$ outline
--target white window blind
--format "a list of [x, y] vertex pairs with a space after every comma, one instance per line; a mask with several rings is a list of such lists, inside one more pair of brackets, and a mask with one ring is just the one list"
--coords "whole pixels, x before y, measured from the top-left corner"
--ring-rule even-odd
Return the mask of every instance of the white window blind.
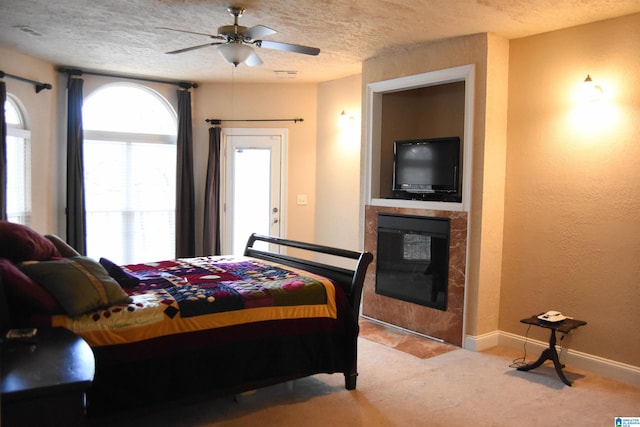
[[31, 225], [31, 155], [30, 132], [27, 128], [25, 117], [18, 105], [18, 101], [8, 94], [4, 107], [7, 126], [6, 154], [7, 164], [7, 219], [11, 222], [27, 225]]
[[107, 85], [88, 97], [83, 106], [85, 191], [87, 229], [87, 255], [95, 259], [105, 257], [119, 264], [174, 258], [175, 254], [175, 229], [176, 131], [177, 127], [176, 116], [169, 104], [159, 95], [142, 86], [134, 85]]

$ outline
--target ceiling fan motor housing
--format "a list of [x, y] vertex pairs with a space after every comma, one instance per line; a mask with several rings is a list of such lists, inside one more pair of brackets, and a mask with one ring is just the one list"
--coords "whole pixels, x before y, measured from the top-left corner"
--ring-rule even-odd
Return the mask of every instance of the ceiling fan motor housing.
[[245, 7], [235, 6], [233, 7], [228, 7], [227, 10], [231, 15], [237, 18], [243, 15], [245, 11]]
[[242, 34], [247, 30], [247, 27], [238, 25], [226, 25], [218, 28], [217, 34], [227, 38], [227, 40], [232, 41], [242, 38]]
[[220, 26], [216, 35], [195, 32], [183, 30], [177, 30], [165, 27], [159, 27], [168, 30], [204, 35], [214, 39], [225, 41], [213, 42], [172, 51], [167, 53], [171, 54], [182, 53], [212, 46], [218, 46], [219, 51], [226, 60], [236, 66], [240, 63], [245, 63], [249, 66], [262, 65], [262, 61], [250, 46], [263, 47], [270, 49], [312, 55], [318, 55], [321, 50], [311, 47], [274, 41], [264, 40], [261, 38], [278, 33], [273, 29], [263, 25], [256, 25], [249, 28], [238, 24], [238, 19], [246, 10], [242, 7], [230, 7], [226, 10], [234, 17], [234, 23], [231, 25]]

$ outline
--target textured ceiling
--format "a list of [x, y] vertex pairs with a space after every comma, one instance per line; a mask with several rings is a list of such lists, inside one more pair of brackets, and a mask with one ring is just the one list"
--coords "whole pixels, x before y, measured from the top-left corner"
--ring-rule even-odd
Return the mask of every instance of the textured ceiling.
[[[0, 45], [59, 65], [121, 74], [202, 82], [207, 81], [278, 81], [276, 70], [297, 72], [297, 77], [286, 81], [321, 82], [359, 73], [363, 61], [387, 50], [422, 42], [481, 32], [490, 32], [511, 39], [640, 12], [640, 0], [417, 0], [413, 2], [398, 0], [246, 0], [239, 2], [210, 0], [0, 0]], [[164, 52], [213, 41], [203, 35], [189, 34], [157, 29], [167, 27], [215, 35], [219, 26], [233, 24], [233, 18], [227, 11], [228, 6], [242, 5], [247, 10], [238, 23], [247, 27], [262, 24], [279, 32], [263, 39], [319, 47], [322, 53], [314, 56], [256, 48], [264, 64], [253, 68], [242, 64], [236, 68], [225, 62], [213, 46], [177, 55], [168, 55]], [[0, 59], [0, 70], [11, 73], [11, 66]]]

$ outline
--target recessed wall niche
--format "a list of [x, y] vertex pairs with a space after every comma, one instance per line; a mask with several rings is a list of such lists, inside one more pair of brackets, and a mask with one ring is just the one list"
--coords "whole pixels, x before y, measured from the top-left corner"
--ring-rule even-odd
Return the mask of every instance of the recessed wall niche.
[[[367, 119], [365, 157], [364, 161], [365, 173], [364, 189], [365, 205], [388, 206], [460, 211], [468, 211], [470, 198], [473, 117], [474, 65], [467, 65], [458, 67], [369, 84], [367, 88]], [[441, 202], [404, 200], [392, 199], [393, 155], [393, 144], [395, 140], [445, 137], [458, 136], [461, 141], [461, 184], [462, 198], [461, 202]]]
[[[374, 254], [374, 264], [367, 272], [363, 293], [362, 315], [367, 317], [449, 342], [461, 346], [463, 341], [464, 301], [466, 277], [467, 228], [470, 207], [473, 142], [474, 92], [474, 64], [367, 84], [366, 103], [365, 147], [363, 151], [364, 249]], [[446, 311], [391, 298], [376, 293], [377, 231], [377, 218], [380, 213], [448, 218], [451, 222]], [[421, 132], [434, 132], [434, 137], [449, 136], [459, 136], [462, 143], [462, 197], [461, 202], [390, 199], [393, 162], [393, 143], [395, 139], [411, 139], [415, 133], [420, 138], [431, 137]]]
[[[450, 83], [382, 94], [381, 103], [382, 112], [381, 123], [380, 160], [380, 198], [392, 198], [393, 154], [393, 142], [399, 140], [406, 140], [458, 136], [461, 140], [461, 156], [464, 151], [464, 113], [465, 81]], [[461, 160], [460, 165], [465, 164]]]

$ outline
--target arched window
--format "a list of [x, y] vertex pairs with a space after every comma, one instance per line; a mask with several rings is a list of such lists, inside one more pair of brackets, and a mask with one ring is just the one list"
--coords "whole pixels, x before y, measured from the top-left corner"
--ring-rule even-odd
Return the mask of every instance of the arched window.
[[87, 234], [87, 255], [96, 259], [104, 257], [120, 264], [175, 258], [175, 221], [176, 143], [177, 121], [175, 112], [169, 103], [160, 95], [144, 86], [131, 84], [110, 84], [102, 87], [86, 98], [83, 105], [84, 149], [84, 164]]
[[31, 225], [31, 147], [30, 141], [31, 135], [27, 125], [26, 117], [21, 108], [18, 99], [8, 93], [4, 106], [7, 125], [6, 155], [7, 161], [7, 219], [11, 222], [27, 225]]

